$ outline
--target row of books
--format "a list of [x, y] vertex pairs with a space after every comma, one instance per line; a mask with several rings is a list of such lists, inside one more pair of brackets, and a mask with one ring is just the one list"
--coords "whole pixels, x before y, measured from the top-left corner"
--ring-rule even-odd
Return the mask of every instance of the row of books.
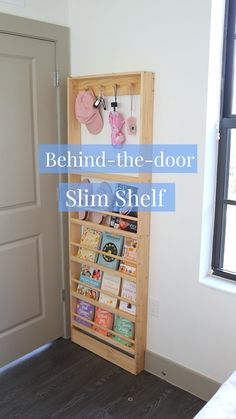
[[[96, 307], [92, 304], [84, 301], [79, 299], [78, 298], [76, 308], [76, 313], [78, 317], [76, 315], [76, 322], [94, 330], [104, 336], [111, 336], [111, 339], [125, 346], [131, 346], [131, 343], [119, 336], [114, 335], [108, 331], [111, 330], [127, 338], [134, 339], [134, 323], [118, 315], [114, 315], [110, 312], [103, 309], [99, 307], [94, 308]], [[85, 320], [86, 319], [92, 321], [96, 324], [94, 325]], [[106, 330], [100, 327], [103, 327], [110, 330]]]
[[[77, 254], [78, 257], [89, 262], [95, 262], [108, 268], [116, 270], [119, 269], [120, 272], [132, 275], [134, 276], [136, 272], [137, 250], [137, 242], [135, 239], [125, 238], [121, 236], [115, 235], [105, 232], [104, 233], [90, 228], [83, 229], [80, 244], [89, 247], [90, 249], [80, 247]], [[120, 261], [119, 259], [112, 257], [112, 255], [119, 256], [123, 256], [129, 260], [128, 263], [125, 261]], [[107, 254], [98, 254], [93, 250], [100, 250]]]
[[[124, 311], [134, 315], [136, 314], [136, 308], [135, 304], [136, 300], [136, 283], [130, 281], [124, 278], [121, 285], [121, 278], [119, 277], [104, 273], [99, 269], [95, 269], [87, 265], [82, 265], [81, 273], [79, 278], [80, 282], [78, 285], [77, 290], [78, 293], [86, 297], [91, 299], [96, 300], [105, 305], [109, 306], [113, 308], [118, 308], [122, 311]], [[89, 287], [89, 285], [98, 290], [97, 292]], [[122, 297], [124, 301], [117, 299], [118, 296]], [[129, 302], [125, 301], [126, 298]]]

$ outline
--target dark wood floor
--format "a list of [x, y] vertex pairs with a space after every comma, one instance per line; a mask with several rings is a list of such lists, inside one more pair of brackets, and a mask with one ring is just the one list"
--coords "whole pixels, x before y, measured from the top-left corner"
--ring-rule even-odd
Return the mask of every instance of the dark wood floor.
[[0, 419], [40, 419], [55, 418], [109, 419], [113, 418], [122, 419], [144, 418], [163, 419], [192, 419], [205, 403], [201, 400], [181, 390], [146, 372], [133, 376], [110, 363], [75, 345], [60, 338], [44, 351], [1, 373], [0, 378]]

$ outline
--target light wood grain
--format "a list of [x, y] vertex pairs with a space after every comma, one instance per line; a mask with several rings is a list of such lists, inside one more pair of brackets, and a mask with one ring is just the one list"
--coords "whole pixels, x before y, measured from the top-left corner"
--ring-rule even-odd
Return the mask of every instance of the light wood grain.
[[72, 327], [72, 331], [71, 338], [72, 342], [76, 343], [81, 346], [91, 351], [105, 359], [134, 374], [136, 374], [136, 363], [134, 359], [127, 354], [127, 355], [121, 352], [116, 349], [111, 347], [105, 343], [100, 342], [96, 340], [92, 337], [88, 336], [76, 329], [76, 328]]
[[[144, 358], [146, 347], [147, 314], [148, 287], [149, 269], [149, 256], [150, 234], [150, 213], [146, 212], [138, 212], [138, 233], [143, 239], [138, 241], [137, 252], [138, 267], [137, 272], [136, 298], [137, 302], [136, 311], [136, 324], [135, 331], [136, 352], [135, 356], [137, 371], [138, 373], [144, 369]], [[141, 123], [140, 130], [140, 144], [152, 144], [153, 130], [153, 103], [154, 81], [154, 74], [146, 72], [143, 72], [141, 78], [141, 98], [140, 119]], [[141, 173], [140, 178], [141, 182], [148, 183], [152, 180], [152, 173]]]
[[96, 95], [100, 95], [102, 89], [105, 96], [114, 96], [114, 87], [116, 84], [118, 89], [117, 93], [118, 97], [124, 95], [130, 95], [131, 85], [133, 94], [140, 94], [140, 73], [135, 74], [133, 73], [129, 74], [127, 73], [123, 73], [125, 74], [107, 75], [108, 76], [100, 75], [91, 77], [75, 78], [70, 78], [73, 92], [77, 95], [81, 90], [85, 90], [91, 87]]
[[141, 181], [140, 180], [139, 176], [134, 176], [126, 174], [104, 173], [97, 172], [95, 173], [81, 173], [80, 175], [76, 174], [72, 175], [74, 176], [74, 179], [76, 179], [76, 176], [82, 176], [86, 178], [100, 179], [100, 180], [112, 182], [121, 182], [134, 183], [138, 183]]
[[[133, 345], [134, 345], [135, 341], [120, 334], [111, 329], [107, 328], [81, 316], [75, 313], [72, 314], [77, 318], [86, 322], [99, 329], [101, 329], [108, 333], [108, 337], [107, 335], [108, 339], [110, 334], [111, 335], [116, 336]], [[127, 349], [125, 345], [119, 344], [118, 346], [123, 349]], [[89, 334], [91, 328], [87, 327], [86, 330]], [[77, 324], [78, 323], [78, 327], [80, 327], [80, 323], [79, 323], [75, 320], [74, 322]], [[101, 334], [98, 334], [98, 335], [100, 339]], [[133, 355], [134, 354], [134, 350], [132, 350]], [[91, 330], [95, 331], [97, 330], [93, 329]], [[85, 325], [82, 326], [86, 327]], [[117, 342], [115, 343], [120, 343], [118, 342]], [[113, 345], [113, 340], [112, 343]]]

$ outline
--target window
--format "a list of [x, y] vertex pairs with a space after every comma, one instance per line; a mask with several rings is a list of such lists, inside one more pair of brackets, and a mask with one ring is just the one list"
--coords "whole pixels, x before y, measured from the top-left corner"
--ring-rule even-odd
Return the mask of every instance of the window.
[[213, 250], [212, 267], [214, 275], [222, 276], [236, 281], [236, 0], [226, 0], [225, 27], [224, 39], [223, 62], [220, 126], [220, 134], [218, 164], [217, 180], [216, 203]]

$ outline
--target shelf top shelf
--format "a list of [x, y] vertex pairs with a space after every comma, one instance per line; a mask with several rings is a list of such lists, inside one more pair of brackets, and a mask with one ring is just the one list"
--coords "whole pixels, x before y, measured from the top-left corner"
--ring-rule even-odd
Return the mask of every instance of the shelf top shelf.
[[111, 73], [98, 74], [79, 76], [72, 76], [67, 79], [72, 80], [87, 80], [94, 79], [109, 78], [113, 78], [131, 76], [140, 76], [140, 78], [142, 74], [150, 74], [154, 75], [154, 73], [153, 72], [145, 71], [132, 71], [134, 72], [129, 72]]
[[74, 95], [78, 94], [79, 91], [89, 89], [87, 88], [92, 88], [95, 94], [98, 95], [102, 88], [106, 96], [114, 96], [114, 86], [117, 85], [118, 91], [118, 96], [126, 95], [130, 95], [131, 87], [132, 85], [132, 92], [137, 95], [141, 94], [142, 88], [142, 80], [145, 74], [154, 77], [154, 73], [148, 72], [132, 72], [130, 73], [114, 73], [108, 74], [96, 75], [77, 77], [68, 77], [68, 86], [71, 88]]

